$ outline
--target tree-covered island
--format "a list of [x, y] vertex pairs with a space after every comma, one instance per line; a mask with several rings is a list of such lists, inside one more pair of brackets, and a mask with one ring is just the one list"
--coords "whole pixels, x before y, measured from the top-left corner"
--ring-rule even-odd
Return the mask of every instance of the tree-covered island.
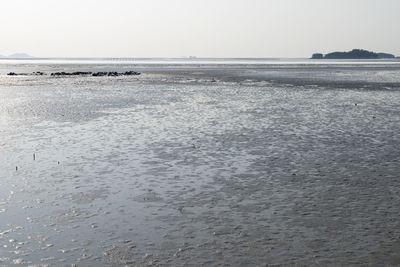
[[352, 51], [346, 52], [334, 52], [324, 55], [320, 53], [316, 53], [312, 55], [312, 59], [388, 59], [395, 58], [395, 56], [391, 54], [385, 53], [377, 53], [365, 50], [359, 49], [353, 49]]

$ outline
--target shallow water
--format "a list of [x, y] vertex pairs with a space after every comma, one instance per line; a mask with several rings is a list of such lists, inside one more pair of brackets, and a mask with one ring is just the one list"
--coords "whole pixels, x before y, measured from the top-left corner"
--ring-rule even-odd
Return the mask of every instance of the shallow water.
[[114, 65], [17, 65], [1, 65], [0, 77], [0, 264], [67, 266], [74, 264], [81, 266], [158, 265], [165, 266], [202, 265], [262, 266], [268, 264], [311, 265], [394, 265], [400, 263], [400, 150], [400, 65], [271, 66], [141, 66], [119, 65], [118, 69], [136, 69], [144, 73], [138, 77], [76, 77], [56, 78], [48, 76], [6, 76], [7, 71], [116, 70]]

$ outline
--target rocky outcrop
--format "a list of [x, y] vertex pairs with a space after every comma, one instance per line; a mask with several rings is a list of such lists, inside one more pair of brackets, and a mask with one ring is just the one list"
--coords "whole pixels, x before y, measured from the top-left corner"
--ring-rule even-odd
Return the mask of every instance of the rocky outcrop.
[[[127, 76], [140, 75], [140, 73], [138, 72], [133, 71], [119, 72], [94, 72], [96, 73], [90, 72], [85, 72], [80, 71], [76, 72], [55, 72], [50, 74], [50, 76], [56, 76], [54, 77], [61, 76], [91, 76], [96, 77], [109, 76], [113, 77], [122, 76]], [[19, 73], [11, 72], [6, 75], [11, 76], [21, 76], [40, 75], [46, 75], [45, 73], [41, 72], [23, 73]]]
[[119, 76], [125, 76], [140, 75], [140, 73], [138, 72], [132, 71], [128, 71], [126, 72], [121, 72], [123, 73], [115, 72], [94, 72], [96, 73], [88, 72], [71, 72], [73, 73], [61, 72], [51, 73], [51, 76], [86, 76], [90, 75], [94, 77], [110, 76], [114, 77]]
[[6, 75], [13, 76], [38, 76], [45, 75], [45, 73], [41, 72], [37, 71], [39, 72], [25, 73], [19, 73], [11, 72]]
[[52, 76], [83, 76], [92, 74], [92, 72], [74, 72], [70, 73], [66, 72], [57, 72], [49, 74]]

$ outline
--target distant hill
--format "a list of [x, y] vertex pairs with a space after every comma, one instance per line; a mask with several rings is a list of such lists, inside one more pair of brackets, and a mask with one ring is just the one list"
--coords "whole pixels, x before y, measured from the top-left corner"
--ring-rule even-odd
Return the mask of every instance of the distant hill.
[[8, 58], [32, 58], [34, 57], [25, 53], [15, 53], [13, 54], [8, 56]]
[[385, 53], [377, 53], [365, 50], [359, 49], [353, 49], [352, 51], [346, 52], [335, 52], [329, 53], [325, 55], [318, 53], [312, 55], [312, 59], [388, 59], [395, 58], [395, 56], [391, 54]]

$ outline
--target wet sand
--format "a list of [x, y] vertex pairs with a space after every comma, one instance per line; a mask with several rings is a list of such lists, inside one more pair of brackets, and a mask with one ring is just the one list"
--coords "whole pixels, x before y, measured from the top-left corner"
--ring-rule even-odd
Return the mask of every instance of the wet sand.
[[[158, 266], [262, 266], [271, 265], [326, 266], [397, 266], [400, 262], [400, 137], [400, 109], [399, 66], [329, 66], [316, 68], [304, 66], [257, 67], [241, 66], [173, 66], [168, 68], [137, 66], [140, 77], [8, 77], [0, 71], [0, 265], [101, 266]], [[21, 70], [52, 71], [56, 70], [97, 71], [108, 70], [114, 66], [10, 66], [7, 71]]]

